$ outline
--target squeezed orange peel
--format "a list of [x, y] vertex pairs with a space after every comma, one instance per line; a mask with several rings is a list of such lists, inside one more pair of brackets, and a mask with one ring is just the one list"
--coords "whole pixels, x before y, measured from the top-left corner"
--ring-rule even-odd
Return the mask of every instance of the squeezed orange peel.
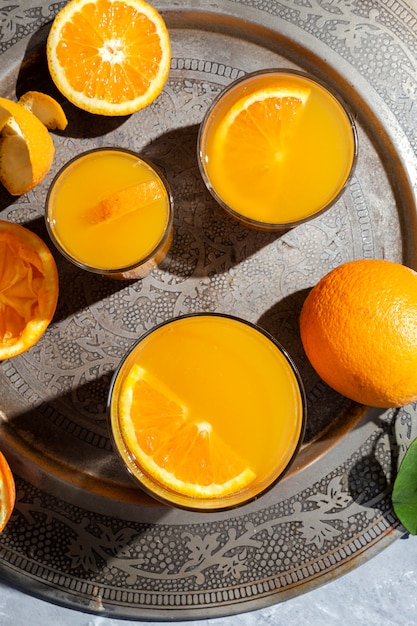
[[33, 91], [29, 91], [22, 95], [19, 100], [18, 103], [32, 113], [50, 130], [58, 129], [59, 130], [63, 130], [67, 127], [68, 121], [64, 112], [60, 104], [52, 97], [41, 92]]
[[5, 107], [0, 106], [0, 133], [2, 130], [9, 121], [11, 117], [11, 115], [9, 111], [4, 108]]
[[0, 125], [0, 181], [11, 195], [22, 195], [40, 183], [49, 171], [53, 161], [55, 149], [53, 141], [45, 125], [30, 111], [16, 102], [0, 97], [0, 113], [2, 121]]

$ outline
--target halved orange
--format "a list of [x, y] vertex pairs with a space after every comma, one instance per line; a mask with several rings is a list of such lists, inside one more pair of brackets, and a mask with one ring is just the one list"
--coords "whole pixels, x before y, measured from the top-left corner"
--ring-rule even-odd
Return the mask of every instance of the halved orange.
[[17, 103], [5, 98], [0, 98], [0, 107], [10, 115], [1, 128], [0, 145], [0, 181], [11, 195], [22, 195], [40, 183], [49, 171], [53, 161], [55, 149], [53, 141], [45, 125], [29, 110]]
[[125, 115], [133, 113], [150, 104], [162, 91], [169, 73], [171, 56], [170, 39], [164, 20], [156, 9], [143, 0], [70, 0], [57, 15], [52, 25], [47, 42], [47, 56], [50, 73], [56, 85], [69, 101], [80, 108], [96, 114], [111, 115]]
[[261, 188], [265, 185], [273, 185], [279, 175], [280, 164], [285, 158], [287, 148], [310, 94], [310, 89], [299, 86], [263, 88], [242, 97], [228, 111], [219, 125], [216, 146], [218, 152], [217, 158], [221, 159], [224, 176], [239, 188], [245, 188], [249, 179], [253, 185]]
[[218, 434], [209, 422], [189, 413], [188, 409], [174, 395], [170, 389], [166, 389], [161, 382], [156, 380], [136, 363], [131, 369], [122, 385], [119, 403], [119, 413], [120, 427], [124, 441], [139, 467], [161, 485], [182, 495], [203, 498], [221, 497], [239, 491], [248, 485], [255, 477], [254, 472]]
[[16, 497], [14, 477], [7, 461], [3, 454], [0, 451], [0, 532], [4, 529], [10, 517], [14, 507]]
[[54, 259], [46, 244], [30, 230], [17, 224], [0, 220], [0, 361], [19, 355], [33, 346], [41, 337], [50, 323], [56, 308], [58, 296], [58, 273]]

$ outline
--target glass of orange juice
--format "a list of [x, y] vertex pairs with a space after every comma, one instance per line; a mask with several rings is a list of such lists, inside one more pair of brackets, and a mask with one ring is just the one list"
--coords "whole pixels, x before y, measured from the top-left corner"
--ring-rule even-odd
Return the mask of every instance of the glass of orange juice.
[[354, 122], [345, 105], [319, 81], [304, 73], [292, 70], [271, 69], [246, 75], [228, 86], [211, 105], [200, 126], [198, 141], [199, 166], [205, 184], [218, 203], [232, 215], [251, 227], [268, 230], [284, 230], [310, 219], [329, 208], [342, 194], [352, 172], [357, 156], [357, 135]]
[[142, 488], [158, 500], [182, 508], [193, 510], [220, 510], [238, 506], [259, 496], [277, 482], [292, 462], [302, 441], [305, 426], [306, 406], [303, 385], [294, 363], [278, 342], [256, 325], [230, 315], [203, 313], [178, 317], [157, 326], [140, 338], [127, 353], [113, 377], [108, 404], [110, 427], [116, 449], [124, 464]]
[[69, 161], [57, 174], [52, 182], [47, 196], [45, 217], [48, 231], [54, 244], [67, 259], [83, 269], [117, 278], [128, 279], [142, 278], [161, 262], [168, 251], [172, 238], [173, 206], [172, 197], [165, 177], [147, 160], [130, 150], [110, 147], [89, 150]]

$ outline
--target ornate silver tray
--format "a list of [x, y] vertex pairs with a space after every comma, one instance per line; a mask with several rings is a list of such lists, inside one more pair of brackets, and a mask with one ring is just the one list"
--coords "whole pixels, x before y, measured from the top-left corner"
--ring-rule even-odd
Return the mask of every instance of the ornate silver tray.
[[[137, 149], [164, 169], [175, 198], [175, 233], [171, 253], [162, 266], [141, 282], [120, 282], [81, 272], [56, 254], [60, 277], [60, 298], [54, 321], [41, 341], [26, 354], [0, 364], [0, 444], [16, 475], [17, 501], [11, 521], [0, 537], [0, 577], [32, 594], [83, 611], [134, 619], [177, 620], [235, 614], [280, 602], [336, 577], [375, 554], [403, 532], [390, 507], [390, 488], [396, 463], [415, 434], [416, 405], [389, 411], [370, 410], [353, 404], [327, 388], [311, 369], [302, 350], [298, 332], [298, 315], [308, 289], [332, 267], [351, 258], [387, 258], [415, 267], [417, 163], [417, 14], [405, 1], [240, 0], [154, 2], [165, 18], [172, 38], [173, 56], [170, 78], [162, 95], [149, 108], [128, 118], [109, 119], [87, 115], [64, 102], [51, 83], [46, 67], [44, 46], [51, 18], [64, 3], [40, 4], [39, 0], [29, 0], [0, 9], [0, 95], [14, 97], [31, 88], [48, 92], [62, 102], [70, 122], [65, 133], [55, 134], [56, 158], [47, 179], [27, 195], [14, 199], [0, 189], [0, 217], [24, 224], [48, 240], [42, 215], [46, 192], [53, 175], [71, 156], [95, 146], [114, 145]], [[255, 502], [231, 512], [200, 514], [170, 509], [146, 497], [127, 477], [110, 445], [106, 416], [107, 393], [112, 373], [128, 347], [149, 327], [173, 316], [198, 311], [227, 312], [261, 324], [290, 351], [300, 370], [308, 395], [308, 424], [303, 446], [292, 469], [281, 483]], [[346, 101], [358, 124], [359, 155], [355, 173], [345, 194], [328, 213], [283, 235], [250, 231], [227, 216], [206, 191], [195, 160], [197, 128], [209, 103], [224, 86], [243, 73], [266, 67], [296, 67], [324, 79]]]

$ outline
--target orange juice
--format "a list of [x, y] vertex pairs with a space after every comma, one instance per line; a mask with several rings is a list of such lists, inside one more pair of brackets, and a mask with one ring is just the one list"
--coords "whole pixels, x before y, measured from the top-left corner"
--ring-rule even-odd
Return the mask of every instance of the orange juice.
[[357, 140], [353, 120], [339, 100], [317, 81], [301, 73], [282, 70], [267, 70], [240, 79], [227, 88], [213, 104], [207, 113], [200, 128], [199, 139], [199, 162], [202, 175], [209, 189], [220, 204], [235, 216], [252, 226], [273, 229], [286, 228], [311, 218], [330, 206], [339, 197], [349, 177], [356, 158]]
[[171, 200], [166, 182], [151, 164], [136, 154], [127, 150], [108, 148], [87, 151], [69, 162], [55, 177], [48, 194], [46, 212], [47, 226], [53, 242], [66, 257], [79, 266], [94, 272], [129, 278], [139, 277], [147, 274], [163, 257], [169, 245], [172, 223]]
[[[285, 351], [268, 335], [256, 326], [234, 317], [218, 314], [201, 314], [176, 318], [155, 328], [139, 340], [125, 358], [115, 376], [109, 401], [111, 427], [116, 448], [127, 467], [144, 489], [163, 501], [182, 507], [200, 509], [220, 509], [238, 505], [254, 498], [277, 481], [293, 459], [302, 438], [305, 416], [304, 392], [296, 369]], [[228, 449], [220, 459], [221, 470], [227, 470], [234, 458], [239, 460], [239, 481], [230, 480], [228, 492], [221, 485], [204, 487], [210, 482], [199, 477], [193, 478], [184, 461], [186, 454], [192, 455], [195, 442], [179, 441], [178, 433], [186, 433], [193, 422], [209, 430], [214, 450], [214, 436]], [[133, 371], [140, 371], [140, 382], [146, 381], [147, 395], [145, 401], [134, 400], [134, 385], [128, 384]], [[150, 445], [144, 464], [140, 459], [140, 428], [150, 419], [144, 445]], [[134, 421], [123, 421], [126, 410], [126, 397], [131, 399], [128, 410]], [[158, 394], [157, 410], [152, 405], [148, 382], [152, 385], [151, 393]], [[178, 444], [180, 452], [170, 467], [168, 458]], [[195, 452], [199, 469], [207, 463], [207, 459], [198, 457], [199, 452]], [[176, 474], [175, 462], [182, 466]], [[158, 446], [167, 450], [160, 455]], [[178, 408], [184, 413], [178, 418]], [[158, 432], [159, 421], [163, 432]], [[155, 468], [154, 458], [160, 464]]]

